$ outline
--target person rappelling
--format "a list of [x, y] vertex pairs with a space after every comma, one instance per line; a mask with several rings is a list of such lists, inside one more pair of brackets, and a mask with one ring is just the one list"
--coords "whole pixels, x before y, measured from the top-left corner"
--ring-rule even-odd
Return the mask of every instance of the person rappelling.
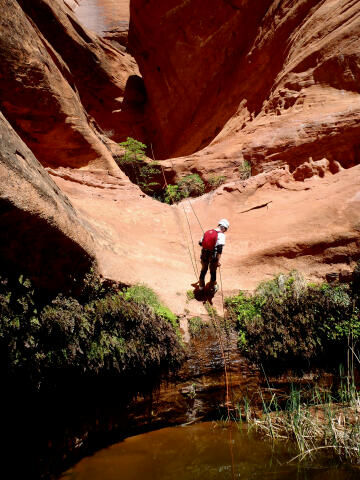
[[199, 242], [199, 244], [202, 248], [200, 259], [202, 267], [199, 278], [198, 287], [200, 291], [204, 289], [205, 285], [205, 277], [208, 270], [210, 267], [210, 281], [207, 287], [215, 293], [218, 289], [216, 278], [217, 267], [220, 267], [220, 260], [226, 239], [225, 233], [229, 227], [229, 223], [227, 219], [221, 219], [218, 224], [217, 228], [206, 231]]

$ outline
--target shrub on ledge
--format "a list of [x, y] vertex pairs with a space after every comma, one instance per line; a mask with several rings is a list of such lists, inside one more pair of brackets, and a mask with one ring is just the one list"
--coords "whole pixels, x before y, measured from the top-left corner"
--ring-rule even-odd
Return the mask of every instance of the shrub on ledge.
[[271, 372], [281, 371], [288, 368], [303, 369], [313, 366], [335, 367], [344, 362], [349, 340], [356, 343], [360, 336], [360, 324], [359, 311], [354, 302], [352, 290], [349, 285], [306, 285], [297, 273], [293, 272], [288, 275], [280, 275], [271, 281], [261, 284], [252, 296], [248, 297], [241, 292], [236, 296], [226, 299], [226, 305], [230, 316], [235, 322], [238, 333], [238, 343], [244, 355], [257, 364], [262, 365], [265, 370]]

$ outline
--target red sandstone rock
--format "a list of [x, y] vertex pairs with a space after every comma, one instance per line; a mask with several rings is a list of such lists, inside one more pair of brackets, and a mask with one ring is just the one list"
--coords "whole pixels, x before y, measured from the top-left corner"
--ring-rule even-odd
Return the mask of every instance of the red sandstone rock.
[[19, 0], [19, 3], [27, 14], [35, 23], [46, 39], [66, 63], [71, 73], [70, 84], [75, 87], [79, 94], [82, 103], [89, 115], [94, 118], [101, 128], [110, 137], [116, 141], [123, 141], [128, 135], [142, 140], [143, 103], [146, 96], [136, 63], [130, 55], [113, 47], [110, 43], [105, 41], [81, 25], [72, 11], [64, 5], [63, 0]]
[[[0, 24], [0, 106], [13, 127], [32, 150], [42, 164], [46, 166], [68, 166], [76, 168], [104, 169], [118, 176], [119, 170], [105, 145], [106, 138], [99, 128], [97, 122], [111, 136], [120, 140], [129, 135], [137, 136], [137, 129], [141, 128], [142, 114], [137, 107], [144, 101], [141, 80], [137, 75], [136, 65], [129, 56], [117, 50], [94, 35], [85, 31], [78, 23], [71, 10], [60, 0], [53, 2], [45, 0], [28, 1], [0, 0], [1, 15]], [[134, 104], [136, 112], [132, 114]]]
[[27, 276], [37, 285], [51, 291], [67, 291], [73, 286], [69, 278], [82, 277], [90, 268], [94, 262], [94, 249], [92, 236], [68, 199], [58, 188], [40, 164], [0, 113], [0, 243], [1, 273], [9, 272]]
[[[359, 220], [360, 198], [360, 165], [323, 178], [316, 176], [297, 183], [287, 169], [283, 169], [257, 175], [244, 182], [239, 180], [222, 186], [217, 190], [190, 201], [204, 229], [213, 227], [220, 218], [227, 217], [231, 225], [227, 235], [227, 244], [222, 257], [221, 277], [225, 296], [243, 290], [253, 290], [260, 281], [270, 279], [276, 273], [297, 269], [311, 280], [322, 281], [328, 272], [348, 271], [359, 257], [360, 247], [360, 225]], [[166, 303], [178, 313], [183, 314], [185, 309], [190, 311], [189, 315], [197, 315], [205, 312], [202, 304], [193, 300], [188, 305], [185, 294], [196, 278], [190, 258], [194, 247], [196, 264], [199, 269], [200, 247], [196, 244], [202, 233], [188, 200], [177, 206], [166, 205], [145, 196], [135, 187], [116, 185], [111, 177], [85, 172], [83, 180], [72, 178], [76, 172], [63, 170], [54, 179], [91, 227], [96, 241], [96, 256], [104, 276], [126, 283], [144, 283], [155, 289]], [[214, 297], [218, 311], [222, 312], [222, 298], [220, 294]], [[269, 202], [267, 206], [256, 208]]]
[[[208, 147], [191, 155], [162, 162], [168, 178], [196, 171], [206, 179], [211, 174], [227, 176], [227, 184], [191, 202], [204, 228], [213, 227], [222, 216], [229, 218], [231, 225], [222, 261], [222, 281], [225, 295], [250, 289], [278, 272], [299, 269], [310, 279], [321, 280], [330, 272], [348, 271], [359, 256], [360, 171], [358, 166], [359, 94], [357, 87], [358, 20], [359, 4], [343, 0], [318, 2], [311, 0], [272, 2], [263, 0], [255, 3], [236, 1], [217, 3], [214, 15], [204, 15], [204, 3], [197, 0], [182, 3], [147, 0], [133, 0], [133, 48], [140, 61], [149, 95], [148, 121], [157, 131], [148, 133], [158, 144], [158, 153], [170, 154], [189, 153], [210, 142]], [[43, 161], [49, 168], [52, 177], [77, 210], [74, 228], [80, 223], [88, 227], [93, 237], [95, 255], [105, 277], [127, 283], [145, 283], [154, 288], [168, 305], [182, 315], [187, 308], [192, 314], [204, 313], [202, 304], [186, 301], [186, 292], [196, 277], [200, 251], [197, 243], [201, 230], [187, 200], [178, 206], [168, 206], [149, 198], [120, 175], [108, 175], [104, 170], [111, 170], [111, 159], [101, 156], [89, 159], [89, 146], [99, 148], [97, 143], [77, 144], [73, 136], [80, 131], [82, 138], [99, 140], [95, 125], [89, 128], [75, 88], [71, 90], [64, 78], [76, 80], [70, 73], [76, 65], [69, 69], [58, 53], [63, 45], [53, 46], [10, 0], [0, 0], [13, 10], [3, 22], [9, 34], [6, 42], [1, 43], [4, 61], [0, 68], [11, 73], [0, 78], [1, 99], [12, 122], [43, 156], [54, 146], [57, 161]], [[110, 96], [105, 110], [92, 103], [91, 86], [80, 83], [78, 89], [100, 120], [111, 103]], [[61, 158], [61, 149], [72, 143], [81, 146], [82, 159], [69, 161], [71, 149]], [[253, 177], [247, 180], [239, 180], [239, 168], [245, 159], [251, 162]], [[136, 85], [129, 97], [140, 104], [139, 89]], [[42, 4], [57, 18], [57, 9], [44, 0]], [[96, 38], [80, 29], [79, 36], [88, 35], [90, 47]], [[215, 296], [218, 311], [222, 311], [222, 296]], [[96, 44], [92, 47], [100, 62], [104, 62]], [[25, 40], [24, 49], [20, 48], [20, 29]], [[8, 49], [10, 38], [17, 58]], [[38, 88], [43, 96], [33, 96]], [[189, 258], [195, 254], [195, 265]]]
[[[212, 157], [220, 163], [221, 156], [238, 152], [239, 163], [244, 158], [252, 162], [254, 173], [288, 164], [292, 172], [311, 157], [315, 161], [325, 158], [331, 163], [337, 162], [345, 168], [359, 163], [360, 71], [360, 3], [349, 0], [302, 0], [295, 2], [289, 0], [275, 1], [268, 0], [223, 2], [194, 0], [190, 2], [167, 2], [159, 0], [132, 0], [131, 6], [130, 45], [143, 75], [148, 95], [147, 113], [149, 120], [149, 134], [153, 141], [159, 158], [189, 154], [211, 143]], [[197, 164], [207, 171], [207, 159], [197, 155]], [[223, 159], [224, 170], [231, 175], [233, 166]]]
[[96, 169], [101, 168], [117, 173], [118, 169], [111, 155], [104, 145], [95, 126], [92, 126], [86, 112], [81, 104], [68, 67], [35, 26], [26, 16], [15, 0], [0, 0], [1, 15], [0, 23], [0, 105], [6, 117], [17, 132], [39, 159], [43, 165], [81, 167]]

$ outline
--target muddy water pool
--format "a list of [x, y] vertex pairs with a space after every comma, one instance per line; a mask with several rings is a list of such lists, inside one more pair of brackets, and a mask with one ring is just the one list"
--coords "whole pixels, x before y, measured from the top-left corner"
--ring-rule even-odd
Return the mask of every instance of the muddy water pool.
[[129, 6], [130, 0], [78, 0], [79, 4], [74, 10], [79, 21], [87, 28], [100, 35], [109, 30], [122, 26], [127, 25], [129, 21]]
[[287, 463], [296, 453], [283, 442], [275, 446], [270, 442], [259, 439], [234, 425], [230, 428], [211, 422], [206, 422], [190, 426], [166, 428], [132, 437], [100, 451], [89, 457], [85, 458], [61, 476], [61, 480], [223, 480], [231, 479], [262, 480], [354, 480], [360, 478], [360, 470], [346, 465], [337, 466], [325, 461], [314, 464], [300, 465]]

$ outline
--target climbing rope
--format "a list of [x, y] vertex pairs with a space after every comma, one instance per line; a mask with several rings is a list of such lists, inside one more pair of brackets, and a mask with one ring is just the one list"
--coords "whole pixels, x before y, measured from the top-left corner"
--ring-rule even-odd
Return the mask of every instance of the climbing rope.
[[189, 203], [196, 218], [203, 233], [203, 234], [205, 233], [203, 228], [195, 211], [192, 205], [192, 204], [188, 198], [188, 203]]
[[[192, 244], [194, 259], [196, 271], [196, 276], [198, 280], [199, 275], [197, 267], [195, 252], [195, 249], [190, 225], [186, 211], [183, 204], [182, 203], [182, 207], [184, 212], [188, 227]], [[188, 247], [188, 249], [190, 253], [190, 249]]]
[[[193, 248], [193, 252], [194, 258], [192, 256], [186, 237], [186, 235], [183, 229], [181, 228], [187, 248], [192, 266], [196, 279], [197, 280], [199, 276], [196, 261], [194, 244], [191, 232], [191, 230], [187, 215], [183, 205], [182, 205], [188, 226], [191, 238]], [[166, 188], [168, 187], [168, 183], [167, 183], [164, 170], [163, 165], [160, 164], [160, 166]], [[152, 153], [153, 161], [156, 162], [153, 149], [152, 142], [151, 145], [151, 149]]]
[[[225, 377], [226, 397], [225, 406], [226, 404], [228, 415], [228, 420], [230, 420], [230, 404], [231, 406], [229, 391], [230, 393], [230, 388], [228, 374], [228, 367], [229, 357], [227, 361], [221, 335], [221, 330], [219, 325], [217, 325], [214, 311], [215, 310], [211, 309], [211, 314], [215, 328], [218, 338], [221, 354], [223, 360]], [[193, 238], [189, 221], [184, 205], [182, 203], [182, 208], [185, 216], [189, 231], [192, 245], [193, 253], [193, 257], [192, 255], [186, 237], [185, 233], [182, 229], [184, 235], [187, 248], [196, 279], [200, 278], [199, 277], [196, 260], [195, 249]], [[219, 269], [220, 283], [221, 289], [222, 303], [223, 315], [225, 319], [225, 306], [223, 289], [223, 285], [220, 266]], [[188, 198], [188, 203], [189, 203], [193, 213], [204, 235], [204, 230], [190, 200]], [[163, 176], [165, 185], [167, 186], [166, 179], [162, 164], [161, 169]], [[152, 144], [151, 143], [151, 148], [154, 162], [155, 160]], [[229, 347], [227, 350], [229, 355]]]
[[[229, 436], [229, 444], [231, 460], [231, 465], [232, 479], [235, 480], [236, 477], [235, 472], [235, 465], [233, 448], [234, 448], [232, 436], [232, 428], [230, 407], [233, 407], [231, 370], [229, 369], [230, 361], [230, 353], [229, 343], [227, 346], [227, 358], [226, 358], [224, 345], [222, 337], [222, 332], [220, 326], [216, 320], [215, 310], [210, 306], [209, 310], [218, 340], [220, 351], [224, 366], [225, 386], [226, 391], [225, 400], [225, 405], [227, 409], [227, 420], [230, 421]], [[225, 321], [225, 303], [224, 298], [222, 276], [220, 266], [219, 271], [220, 283], [222, 302], [223, 317]], [[182, 203], [182, 207], [187, 221], [193, 247], [195, 265], [196, 263], [194, 245], [189, 221], [184, 207]], [[188, 200], [192, 210], [198, 222], [203, 233], [205, 232], [196, 213], [190, 201]], [[230, 338], [229, 334], [227, 333], [228, 343]], [[189, 246], [188, 248], [189, 254], [191, 255]]]
[[[211, 308], [210, 312], [218, 339], [220, 350], [224, 365], [225, 382], [226, 392], [226, 397], [225, 404], [227, 408], [228, 416], [229, 421], [230, 419], [230, 406], [232, 406], [232, 401], [230, 401], [230, 392], [231, 386], [229, 381], [228, 364], [230, 364], [229, 352], [229, 348], [227, 348], [228, 355], [228, 359], [226, 359], [224, 345], [222, 340], [221, 331], [220, 325], [217, 325], [215, 314], [213, 309]], [[225, 306], [221, 270], [219, 266], [220, 285], [222, 301], [223, 315], [225, 319]], [[183, 209], [188, 225], [190, 233], [193, 246], [194, 256], [195, 260], [195, 254], [194, 245], [191, 232], [190, 224], [184, 206], [182, 205]], [[190, 201], [188, 201], [195, 216], [203, 233], [205, 232], [198, 217]]]

